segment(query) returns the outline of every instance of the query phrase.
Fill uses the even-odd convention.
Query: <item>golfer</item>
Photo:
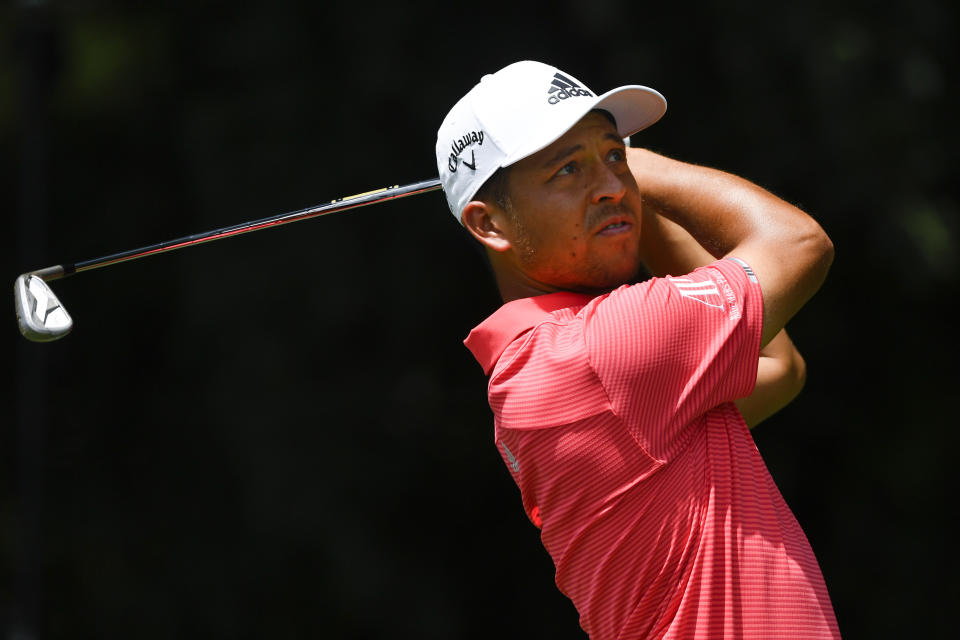
[[[817,560],[801,528],[766,469],[748,429],[792,400],[804,382],[804,362],[782,329],[821,285],[832,261],[833,245],[818,224],[803,212],[741,178],[625,146],[623,139],[656,122],[667,109],[662,95],[644,86],[625,86],[598,96],[570,74],[538,62],[522,61],[485,77],[451,109],[437,133],[437,164],[452,214],[485,249],[504,305],[470,333],[466,343],[489,377],[488,398],[495,417],[495,444],[521,492],[523,506],[556,566],[555,582],[579,610],[581,627],[594,639],[687,638],[839,638],[838,626]],[[654,277],[641,281],[644,266]]]

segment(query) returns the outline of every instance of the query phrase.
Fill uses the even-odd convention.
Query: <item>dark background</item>
[[[956,7],[947,0],[778,2],[556,2],[547,4],[438,2],[234,3],[15,2],[0,8],[0,194],[4,221],[2,267],[9,284],[22,271],[99,256],[384,186],[434,177],[434,132],[448,108],[484,74],[522,57],[552,62],[601,92],[627,82],[652,85],[669,98],[668,115],[633,143],[743,175],[811,212],[836,242],[836,262],[826,284],[789,327],[810,368],[801,398],[754,432],[759,448],[816,551],[846,638],[941,637],[952,634],[958,597],[952,516],[956,515],[957,345],[948,311],[958,298]],[[1,354],[11,380],[4,386],[0,457],[0,629],[6,638],[328,637],[333,638],[581,638],[574,609],[552,584],[552,568],[495,448],[483,374],[459,341],[499,303],[481,261],[462,237],[440,194],[435,193],[79,275],[53,286],[76,323],[72,336],[41,346],[21,339],[10,307]]]

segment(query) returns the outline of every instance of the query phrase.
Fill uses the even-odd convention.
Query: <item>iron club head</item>
[[[15,308],[20,331],[24,337],[35,342],[47,342],[59,339],[68,334],[72,327],[72,319],[48,285],[43,279],[33,274],[22,274],[16,279],[14,287]]]

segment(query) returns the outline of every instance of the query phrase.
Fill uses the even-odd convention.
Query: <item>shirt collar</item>
[[[481,365],[486,375],[490,375],[498,359],[506,348],[515,338],[549,318],[555,311],[573,306],[584,306],[593,296],[564,291],[511,301],[501,306],[498,310],[470,332],[464,343]]]

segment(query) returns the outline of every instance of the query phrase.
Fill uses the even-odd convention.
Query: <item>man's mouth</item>
[[[608,205],[593,211],[587,220],[587,226],[595,231],[592,232],[599,235],[616,235],[628,232],[633,227],[635,215],[622,203],[618,205]]]
[[[622,219],[618,219],[611,222],[599,229],[598,235],[615,235],[628,232],[632,225],[628,220]]]

